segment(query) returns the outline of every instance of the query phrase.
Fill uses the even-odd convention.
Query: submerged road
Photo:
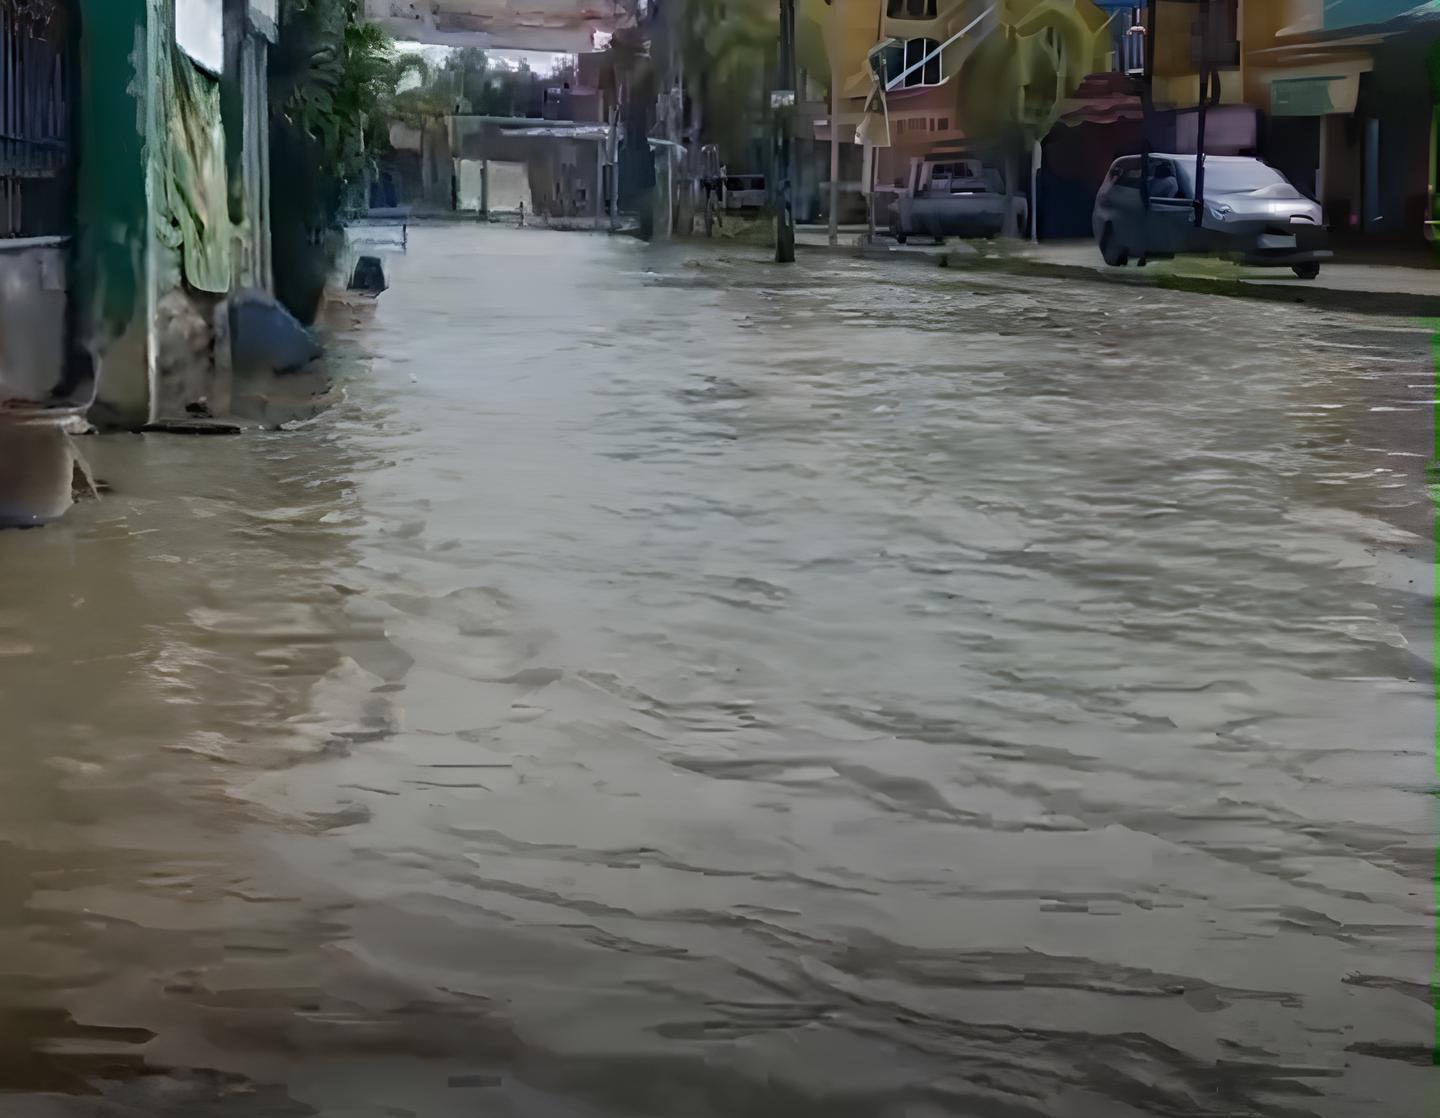
[[[1433,450],[1434,371],[1417,324],[1267,304],[814,255],[783,271],[746,249],[664,251],[605,237],[463,227],[418,229],[378,310],[344,325],[333,356],[346,402],[302,430],[226,439],[126,435],[84,443],[111,494],[48,530],[0,535],[0,1112],[8,1118],[549,1118],[1155,1118],[1415,1118],[1434,1111],[1435,804],[1432,517],[1423,476]]]

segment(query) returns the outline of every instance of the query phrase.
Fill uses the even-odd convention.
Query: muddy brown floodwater
[[[86,440],[85,450],[114,493],[48,530],[0,535],[0,1113],[7,1118],[610,1118],[1153,1118],[1414,1118],[1434,1112],[1434,740],[1431,515],[1423,482],[1433,443],[1434,372],[1418,325],[1279,305],[811,255],[785,271],[742,249],[663,252],[605,237],[463,227],[418,230],[374,316],[345,326],[334,350],[346,402],[303,430],[206,441],[151,435]]]

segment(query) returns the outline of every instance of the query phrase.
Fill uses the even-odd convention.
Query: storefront
[[[1327,8],[1323,29],[1289,28],[1247,53],[1247,66],[1268,101],[1267,123],[1261,143],[1262,155],[1323,204],[1329,227],[1338,232],[1392,240],[1411,240],[1421,235],[1432,208],[1434,165],[1433,97],[1427,72],[1427,57],[1440,37],[1440,13],[1417,9],[1377,24],[1372,17],[1390,12],[1386,6],[1352,4]],[[1368,21],[1347,27],[1346,19]]]

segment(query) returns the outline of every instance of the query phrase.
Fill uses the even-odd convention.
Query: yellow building
[[[842,140],[860,142],[866,150],[865,181],[882,187],[904,181],[911,158],[963,144],[1015,156],[1047,132],[1062,102],[1087,73],[1106,68],[1111,58],[1107,16],[1090,0],[832,0],[821,17],[830,70],[837,76],[840,111],[834,115]],[[816,129],[817,138],[829,138],[829,120]]]

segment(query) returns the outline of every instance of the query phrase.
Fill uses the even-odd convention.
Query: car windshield
[[[950,164],[936,164],[931,174],[930,187],[931,192],[954,193],[1001,192],[1001,186],[998,174],[976,161],[967,160]]]
[[[1224,162],[1207,160],[1205,167],[1205,188],[1207,194],[1232,193],[1253,191],[1280,184],[1289,184],[1280,172],[1258,161]],[[1190,196],[1194,196],[1196,167],[1195,160],[1178,160],[1186,191]]]

